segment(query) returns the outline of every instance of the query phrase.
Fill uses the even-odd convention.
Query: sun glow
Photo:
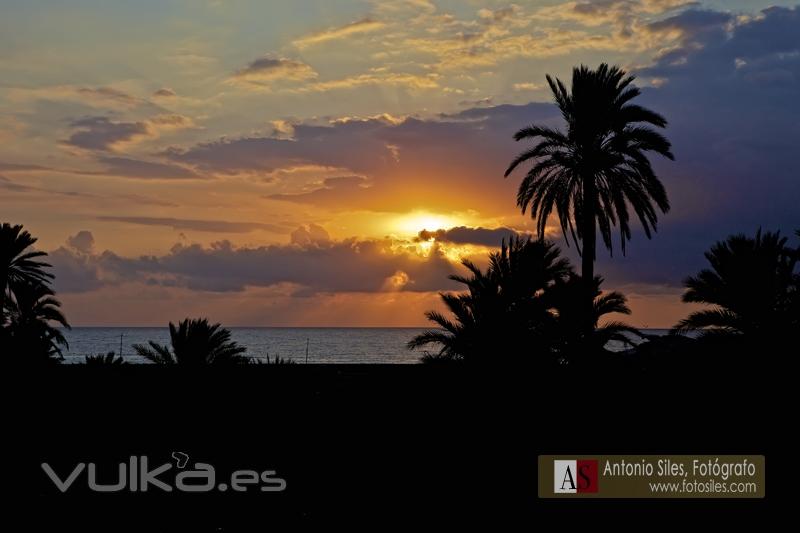
[[[455,227],[462,224],[452,217],[423,211],[416,211],[397,218],[394,223],[395,230],[403,235],[416,236],[419,232],[424,230],[433,231]]]

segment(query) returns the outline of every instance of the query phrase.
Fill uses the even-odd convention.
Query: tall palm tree
[[[686,290],[682,298],[684,302],[707,304],[713,307],[692,313],[675,326],[675,332],[702,330],[706,333],[743,335],[751,340],[766,341],[784,337],[789,332],[800,330],[800,275],[797,270],[800,251],[787,246],[787,239],[780,236],[780,232],[768,232],[762,233],[760,229],[753,238],[741,234],[728,237],[725,241],[718,242],[704,254],[711,267],[702,270],[695,276],[688,277],[684,282]]]
[[[206,365],[246,364],[250,359],[243,355],[247,349],[230,340],[231,332],[217,324],[211,325],[207,319],[187,319],[179,323],[177,327],[171,322],[169,324],[171,348],[149,341],[149,347],[138,344],[133,345],[135,353],[156,364],[193,366]]]
[[[60,309],[61,304],[54,296],[54,292],[47,286],[35,281],[31,283],[16,283],[13,298],[6,303],[9,310],[7,336],[12,353],[19,356],[26,355],[26,360],[37,362],[63,360],[62,347],[69,347],[63,334],[53,323],[69,329],[69,324]]]
[[[440,347],[438,354],[425,356],[422,360],[461,360],[478,361],[500,354],[507,357],[519,356],[534,349],[540,344],[537,340],[548,321],[552,319],[542,296],[546,290],[559,280],[565,279],[570,270],[568,260],[559,257],[559,250],[551,243],[541,240],[514,238],[507,245],[503,242],[501,250],[490,255],[489,266],[485,272],[468,260],[461,261],[471,276],[450,276],[454,280],[465,285],[468,292],[459,294],[443,293],[439,296],[455,319],[450,319],[435,310],[426,313],[427,318],[437,324],[440,329],[423,332],[408,343],[409,349],[418,349],[432,344]]]
[[[0,326],[5,324],[5,316],[6,302],[15,291],[18,286],[37,283],[42,284],[49,283],[54,276],[43,269],[51,266],[36,259],[48,255],[41,251],[26,251],[38,241],[28,232],[23,230],[21,225],[12,226],[4,222],[0,228]]]
[[[594,288],[594,267],[597,229],[607,249],[612,250],[612,228],[618,226],[622,252],[631,236],[629,209],[639,218],[648,239],[656,229],[658,208],[665,214],[670,208],[665,188],[655,174],[646,153],[653,152],[674,160],[669,140],[650,127],[664,128],[668,122],[660,114],[630,102],[641,93],[632,83],[635,79],[619,68],[602,64],[595,71],[583,66],[573,68],[571,87],[569,91],[561,80],[547,76],[547,81],[567,126],[565,131],[542,125],[534,125],[518,130],[514,140],[539,139],[534,146],[518,155],[511,163],[505,173],[506,178],[523,162],[535,161],[518,188],[517,203],[524,214],[528,209],[537,222],[537,230],[540,237],[544,235],[547,221],[551,213],[556,213],[568,245],[570,235],[581,256],[585,295],[583,324],[587,334],[592,328],[591,311]]]

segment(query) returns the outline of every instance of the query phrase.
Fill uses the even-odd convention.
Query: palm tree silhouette
[[[297,363],[289,358],[284,358],[278,355],[271,358],[268,354],[264,360],[257,358],[251,358],[249,361],[250,364],[261,365],[293,365]]]
[[[426,312],[427,318],[438,325],[440,329],[425,331],[408,342],[408,349],[418,349],[432,344],[441,346],[438,353],[425,355],[423,362],[463,360],[478,361],[500,354],[506,358],[518,356],[536,349],[542,345],[539,338],[546,329],[544,325],[552,318],[542,294],[557,281],[565,279],[570,270],[568,260],[559,257],[559,249],[547,241],[512,238],[507,246],[503,241],[501,250],[490,255],[489,266],[485,272],[468,260],[461,261],[471,276],[450,276],[453,280],[466,285],[468,292],[459,294],[445,293],[440,294],[442,301],[453,316],[453,321],[437,311]]]
[[[23,226],[4,223],[0,227],[0,326],[5,325],[5,313],[7,302],[16,291],[18,287],[34,284],[48,284],[54,276],[43,269],[51,266],[36,259],[48,255],[41,251],[26,251],[38,241],[27,231],[23,231]]]
[[[612,340],[632,347],[631,336],[642,337],[641,332],[623,322],[615,321],[600,322],[604,316],[612,313],[629,315],[631,311],[624,295],[616,291],[601,292],[602,277],[596,276],[593,282],[593,302],[591,316],[592,330],[588,338],[583,328],[583,322],[585,286],[581,277],[573,273],[564,281],[559,280],[549,291],[547,297],[557,318],[553,338],[553,348],[561,362],[571,362],[604,352],[607,344]]]
[[[12,352],[20,355],[24,354],[32,361],[54,361],[63,359],[61,347],[68,347],[68,343],[60,330],[50,324],[53,322],[69,330],[69,324],[60,310],[61,305],[50,288],[34,279],[33,283],[15,282],[14,299],[9,300],[6,304],[9,310],[7,336]]]
[[[612,227],[618,226],[622,252],[631,236],[629,207],[638,218],[648,239],[656,229],[658,208],[665,214],[669,209],[667,194],[647,158],[647,152],[652,151],[673,160],[670,141],[647,125],[664,128],[668,122],[660,114],[630,102],[641,93],[632,83],[635,79],[619,68],[602,63],[595,71],[583,65],[573,69],[570,91],[561,80],[546,77],[556,103],[567,125],[566,132],[542,125],[533,125],[519,130],[514,137],[516,141],[539,138],[536,145],[518,155],[511,163],[505,173],[506,178],[523,162],[535,161],[519,186],[516,203],[524,213],[530,208],[531,217],[536,219],[538,235],[543,238],[549,216],[555,210],[568,245],[570,235],[582,258],[581,276],[584,281],[585,307],[582,322],[587,333],[592,329],[591,310],[594,288],[594,266],[597,228],[606,247],[612,252]]]
[[[116,358],[115,352],[111,351],[104,355],[100,354],[92,356],[85,356],[85,364],[91,366],[114,366],[129,365],[121,356]]]
[[[154,363],[166,365],[184,365],[188,366],[238,364],[248,363],[250,359],[243,355],[247,349],[230,340],[231,332],[218,324],[210,325],[207,319],[191,319],[187,318],[179,323],[177,327],[171,322],[169,324],[171,348],[149,341],[149,347],[139,344],[134,344],[133,348],[137,354]]]
[[[787,246],[787,237],[780,237],[780,232],[763,232],[759,229],[754,238],[739,234],[728,237],[725,241],[717,242],[705,255],[711,268],[701,270],[696,276],[689,277],[683,282],[687,289],[682,298],[684,302],[708,304],[711,308],[694,312],[674,326],[675,333],[701,329],[704,335],[741,335],[751,340],[766,341],[779,338],[786,338],[788,332],[800,331],[800,275],[796,270],[800,256],[800,248],[794,249]]]

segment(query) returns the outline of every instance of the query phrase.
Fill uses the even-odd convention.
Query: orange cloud
[[[374,19],[370,17],[365,17],[342,26],[330,28],[304,36],[294,41],[293,45],[299,48],[305,48],[329,41],[343,39],[355,35],[374,32],[385,27],[385,23]]]

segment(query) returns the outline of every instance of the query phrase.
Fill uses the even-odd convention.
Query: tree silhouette
[[[47,286],[35,281],[31,283],[15,282],[14,297],[7,302],[8,314],[7,340],[12,352],[19,355],[25,354],[27,360],[31,362],[50,362],[63,359],[61,347],[68,347],[68,343],[59,329],[50,324],[53,322],[69,329],[69,324],[60,310],[61,303],[54,297],[54,292]]]
[[[5,325],[5,315],[7,303],[20,286],[25,287],[29,285],[49,283],[54,276],[44,270],[49,264],[39,261],[38,258],[46,256],[46,252],[29,250],[37,241],[28,231],[24,231],[22,226],[3,223],[0,227],[0,326]]]
[[[249,361],[250,364],[263,365],[293,365],[297,363],[290,358],[284,358],[278,355],[271,358],[268,354],[264,360],[257,358],[251,358]]]
[[[595,276],[593,284],[593,303],[591,317],[592,329],[588,337],[583,329],[584,297],[584,283],[580,276],[573,273],[564,281],[559,280],[549,291],[547,297],[557,318],[552,341],[554,351],[561,362],[572,362],[585,360],[586,356],[592,356],[604,352],[607,344],[612,341],[632,346],[632,336],[643,337],[638,330],[620,321],[609,321],[601,324],[601,319],[606,315],[614,313],[627,315],[631,313],[624,295],[616,291],[605,293],[601,291],[602,278]]]
[[[179,323],[177,327],[171,322],[169,324],[171,348],[149,341],[149,347],[135,343],[133,347],[137,354],[154,363],[166,365],[181,365],[190,366],[240,364],[248,363],[250,359],[243,355],[247,349],[230,340],[231,332],[218,324],[210,325],[207,319],[187,319]]]
[[[753,238],[740,234],[728,237],[725,241],[718,242],[704,254],[711,267],[702,270],[695,276],[688,277],[684,282],[686,290],[682,298],[684,302],[708,304],[711,308],[693,312],[675,326],[675,333],[701,329],[704,334],[721,335],[741,335],[753,341],[767,341],[783,338],[792,332],[800,331],[800,275],[796,270],[800,253],[800,248],[793,249],[787,246],[787,237],[780,237],[780,232],[772,233],[759,230]]]
[[[514,358],[534,352],[542,347],[541,338],[547,330],[546,326],[553,318],[543,297],[546,290],[569,274],[570,268],[567,260],[559,257],[559,250],[551,243],[541,240],[512,238],[507,246],[504,241],[501,250],[490,255],[489,266],[485,272],[468,260],[461,261],[470,273],[469,277],[450,276],[454,280],[465,285],[468,292],[459,294],[441,293],[441,299],[455,319],[450,319],[436,311],[426,312],[427,318],[438,325],[440,329],[426,331],[412,339],[408,344],[409,349],[418,349],[432,344],[440,346],[438,353],[425,355],[423,361],[461,360],[484,361],[489,358]]]
[[[121,356],[116,358],[115,352],[111,351],[104,355],[100,354],[92,356],[85,356],[85,364],[89,366],[116,366],[129,365]]]
[[[571,87],[569,91],[561,80],[547,76],[548,83],[567,126],[566,132],[543,125],[534,125],[518,130],[514,140],[539,139],[534,146],[518,155],[511,163],[505,173],[507,178],[521,162],[535,161],[518,188],[517,203],[524,213],[530,208],[531,217],[536,219],[538,235],[543,238],[549,215],[554,212],[559,218],[562,232],[568,244],[570,235],[582,258],[581,274],[585,291],[583,322],[586,335],[592,330],[591,310],[594,288],[594,266],[597,229],[607,249],[612,250],[612,227],[618,227],[622,252],[631,236],[629,208],[639,219],[648,238],[656,229],[658,209],[665,213],[670,209],[667,194],[647,158],[647,152],[655,152],[673,160],[668,139],[647,125],[664,128],[668,122],[661,115],[631,102],[641,91],[631,84],[635,79],[619,68],[601,64],[595,71],[583,66],[573,69]]]

